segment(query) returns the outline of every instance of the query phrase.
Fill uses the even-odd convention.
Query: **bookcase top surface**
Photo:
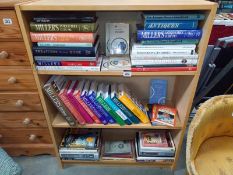
[[[21,10],[57,10],[78,10],[82,11],[86,10],[107,11],[118,11],[125,10],[123,11],[144,10],[209,10],[213,8],[216,4],[216,3],[211,2],[203,0],[126,0],[122,1],[112,0],[37,0],[26,3],[20,5]]]
[[[0,9],[3,9],[8,8],[13,9],[15,4],[25,2],[30,0],[0,0]]]

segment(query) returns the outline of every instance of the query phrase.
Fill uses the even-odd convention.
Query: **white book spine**
[[[34,59],[37,61],[96,61],[96,57],[67,57],[63,56],[65,57],[61,56],[34,56]]]
[[[94,67],[96,66],[36,66],[36,69],[40,71],[50,71],[48,70],[54,71],[58,70],[65,71],[63,70],[70,71],[85,71],[83,72],[88,71],[100,71],[100,67],[98,66]]]
[[[158,55],[150,56],[146,55],[144,56],[140,56],[133,54],[131,54],[131,60],[144,60],[159,59],[198,59],[198,54],[190,55],[167,55],[163,54],[165,55]]]
[[[191,55],[195,53],[195,50],[169,50],[168,49],[164,50],[155,50],[152,49],[148,50],[132,50],[132,54],[134,55],[147,56],[154,56],[162,54],[168,55],[167,54],[175,55],[179,55],[183,54],[187,55]]]
[[[163,50],[170,49],[168,50],[173,49],[171,50],[178,49],[188,49],[193,50],[197,47],[196,46],[195,44],[191,44],[177,45],[148,45],[134,44],[132,48],[133,49],[137,49],[141,50],[146,49],[161,49]]]
[[[166,59],[167,60],[163,59],[158,59],[154,60],[132,60],[131,63],[133,66],[138,65],[153,65],[168,64],[183,64],[187,65],[191,64],[196,65],[197,63],[197,58],[196,60],[194,59],[178,59],[174,60]]]

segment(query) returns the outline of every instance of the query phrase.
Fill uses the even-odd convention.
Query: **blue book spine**
[[[44,61],[40,60],[37,60],[35,61],[37,66],[61,66],[61,62],[59,61],[52,61],[42,60]]]
[[[187,21],[168,21],[164,20],[166,21],[145,21],[144,24],[144,29],[146,30],[163,29],[197,29],[198,21],[191,21],[193,20]]]
[[[96,99],[96,95],[95,97],[94,93],[91,93],[91,94],[87,96],[90,101],[91,101],[94,106],[107,121],[112,124],[115,123],[116,123],[116,122],[108,112],[106,112],[104,108],[100,105]]]
[[[140,121],[129,109],[125,106],[124,105],[124,104],[119,101],[117,97],[114,96],[112,99],[112,100],[114,103],[115,104],[120,108],[123,112],[133,123],[138,124],[140,123]]]
[[[117,107],[112,101],[110,97],[107,97],[105,100],[112,109],[122,118],[127,125],[131,125],[132,123],[132,121],[120,110],[121,109]]]
[[[137,38],[139,41],[144,40],[153,40],[170,39],[200,39],[202,35],[202,31],[200,30],[138,30],[137,33]]]
[[[81,96],[81,98],[87,106],[89,106],[91,109],[93,111],[103,124],[106,124],[104,125],[108,124],[108,122],[102,114],[101,116],[101,114],[90,99],[85,95],[85,94]]]
[[[172,14],[173,13],[167,14],[158,14],[148,13],[144,13],[143,16],[145,20],[203,20],[205,19],[205,15],[203,14],[197,14],[199,13],[195,14],[194,13],[192,14],[174,14],[176,13]]]
[[[96,56],[96,52],[95,47],[76,47],[78,48],[70,47],[40,47],[34,46],[32,49],[34,57],[35,56],[68,56],[91,57],[92,57]]]

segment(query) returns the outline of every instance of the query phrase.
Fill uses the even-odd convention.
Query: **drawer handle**
[[[0,59],[4,59],[8,58],[9,54],[5,51],[1,51],[0,54]]]
[[[17,108],[18,107],[22,107],[24,103],[23,100],[17,100],[15,104]]]
[[[24,126],[25,125],[29,125],[31,123],[31,119],[29,118],[25,118],[23,121]]]
[[[31,141],[35,141],[37,137],[35,134],[31,134],[29,137],[30,142]]]
[[[15,84],[17,80],[15,77],[11,77],[8,79],[8,83],[11,84]]]

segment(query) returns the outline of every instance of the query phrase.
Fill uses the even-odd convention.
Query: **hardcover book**
[[[168,143],[166,137],[166,135],[164,131],[142,131],[144,132],[139,132],[140,144],[143,147],[168,147]]]
[[[130,140],[114,141],[114,140],[112,141],[105,141],[104,144],[104,150],[103,154],[105,155],[112,154],[130,154],[134,151],[132,151],[131,142]]]
[[[93,47],[94,45],[94,43],[83,43],[75,42],[77,43],[62,42],[39,42],[35,43],[32,44],[36,44],[37,46],[44,47]]]
[[[162,72],[177,71],[196,71],[197,69],[197,67],[193,66],[189,66],[187,67],[135,67],[131,68],[131,71],[134,72]]]
[[[159,79],[152,79],[150,83],[150,91],[149,104],[164,104],[166,103],[167,93],[167,87],[168,83],[167,80]]]
[[[199,39],[163,39],[159,40],[141,40],[141,42],[140,43],[144,45],[168,45],[183,44],[197,44],[199,43]]]
[[[39,61],[60,61],[58,62],[65,61],[97,61],[98,56],[90,57],[78,57],[62,56],[34,56],[34,60]],[[98,50],[96,54],[97,56],[98,54]]]

